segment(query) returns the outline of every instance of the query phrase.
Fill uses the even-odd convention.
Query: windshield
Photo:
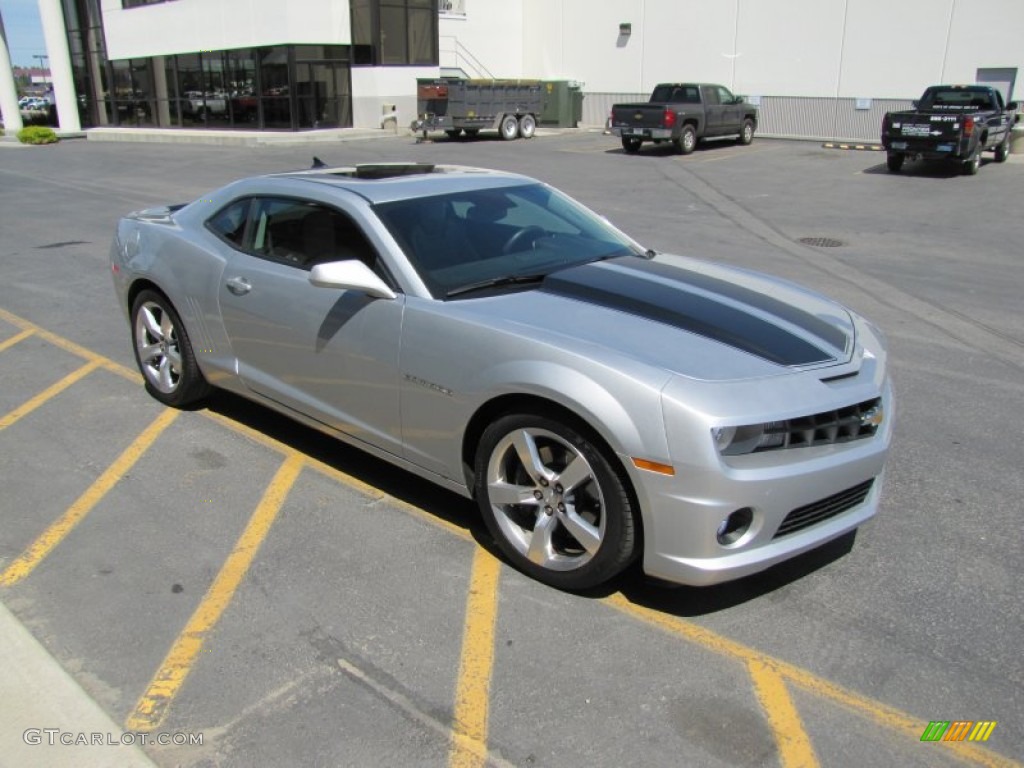
[[[375,205],[375,210],[436,298],[466,295],[468,286],[521,286],[529,281],[505,279],[526,276],[537,278],[566,267],[615,256],[645,253],[640,247],[599,217],[552,188],[538,183],[520,186],[474,190]]]

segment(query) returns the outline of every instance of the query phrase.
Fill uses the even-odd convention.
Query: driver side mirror
[[[388,299],[395,299],[397,295],[383,280],[361,261],[353,259],[338,261],[316,264],[310,272],[308,280],[313,286],[358,291],[375,298]]]

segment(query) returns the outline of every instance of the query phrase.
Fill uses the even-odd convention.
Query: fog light
[[[752,508],[746,507],[732,512],[719,526],[716,533],[717,542],[723,546],[729,546],[735,543],[748,531],[753,520]]]

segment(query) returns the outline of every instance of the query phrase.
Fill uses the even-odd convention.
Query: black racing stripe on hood
[[[845,350],[849,338],[843,330],[812,314],[777,299],[769,295],[685,268],[638,258],[628,257],[610,261],[627,268],[669,279],[737,301],[780,318],[823,340],[833,348]]]
[[[800,337],[759,317],[714,300],[645,278],[639,274],[633,275],[592,264],[562,270],[548,276],[540,287],[542,291],[617,310],[669,325],[720,342],[778,364],[788,366],[798,366],[831,361],[833,357]]]

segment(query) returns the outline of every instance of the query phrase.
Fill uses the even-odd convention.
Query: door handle
[[[252,285],[243,277],[232,277],[226,280],[226,285],[229,291],[233,294],[239,296],[246,294],[252,289]]]

